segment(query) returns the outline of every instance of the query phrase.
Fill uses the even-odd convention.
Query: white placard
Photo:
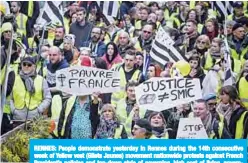
[[[137,87],[135,89],[136,98],[137,102],[140,107],[148,110],[159,111],[165,110],[179,105],[188,103],[196,100],[202,98],[202,94],[199,79],[181,78],[170,78],[154,77],[156,78],[151,78],[151,79],[144,82]]]
[[[60,70],[56,72],[56,87],[63,92],[65,92],[74,95],[89,95],[95,92],[105,93],[109,93],[117,91],[120,91],[120,77],[118,72],[109,70],[99,69],[90,67],[78,66],[74,66],[64,69]]]
[[[208,136],[200,118],[180,118],[179,125],[177,133],[177,139],[208,139]]]

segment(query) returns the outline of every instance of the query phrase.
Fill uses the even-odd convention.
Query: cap
[[[148,120],[144,119],[139,119],[136,123],[136,125],[142,128],[147,129],[145,130],[151,133],[152,132],[152,128]]]
[[[237,23],[233,26],[232,31],[234,31],[239,28],[242,27],[243,27],[243,25],[239,23]]]
[[[207,95],[204,97],[204,100],[208,101],[212,99],[216,99],[217,98],[216,94],[212,93]]]
[[[27,56],[29,57],[26,57],[22,59],[22,63],[25,62],[32,63],[30,64],[35,64],[35,59],[33,57]]]
[[[91,67],[92,65],[91,58],[88,56],[82,56],[81,61],[81,66]]]
[[[234,3],[233,6],[235,8],[243,8],[244,5],[243,2],[238,1]]]
[[[9,22],[5,22],[7,23],[3,23],[2,26],[1,31],[2,33],[6,31],[11,31],[12,29],[12,24]]]

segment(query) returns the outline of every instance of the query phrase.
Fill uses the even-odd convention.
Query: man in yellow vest
[[[13,1],[12,3],[11,1],[11,12],[15,15],[17,26],[18,24],[17,32],[18,32],[25,36],[30,36],[31,34],[30,35],[31,29],[28,21],[28,17],[25,14],[21,13],[20,14],[21,4],[22,3]]]
[[[147,22],[148,17],[150,13],[150,9],[148,7],[144,6],[145,7],[141,7],[140,10],[140,20],[136,21],[135,25],[135,29],[139,30],[143,29],[142,28]]]
[[[234,60],[241,60],[239,61],[243,62],[248,59],[247,53],[248,53],[248,38],[245,34],[245,30],[241,23],[237,23],[233,26],[232,31],[232,36],[228,42],[230,49],[231,55]],[[247,58],[245,58],[246,56]]]
[[[37,116],[40,116],[50,104],[51,100],[51,94],[48,88],[48,85],[46,80],[42,77],[36,74],[35,67],[35,62],[34,58],[30,57],[27,57],[22,60],[21,65],[21,69],[20,73],[16,76],[15,80],[11,97],[11,112],[13,116],[13,119],[16,120],[26,121],[27,119],[31,119]]]
[[[132,127],[137,120],[141,118],[144,118],[146,110],[142,109],[141,109],[137,106],[135,94],[135,87],[138,86],[139,83],[136,81],[129,81],[127,84],[126,89],[127,97],[122,99],[117,102],[116,109],[116,114],[120,121],[125,127],[128,137],[130,137],[132,136],[131,132]]]
[[[134,80],[139,81],[140,79],[140,74],[141,74],[139,69],[135,67],[136,60],[136,56],[134,52],[135,51],[129,50],[128,49],[124,58],[124,64],[119,65],[116,67],[116,71],[119,71],[120,75],[120,83],[121,91],[113,93],[111,99],[111,103],[115,106],[119,100],[120,100],[126,97],[126,94],[125,89],[126,85],[129,80]]]
[[[28,16],[30,27],[33,28],[35,23],[36,23],[37,18],[39,17],[40,11],[40,6],[38,1],[21,1],[21,7],[20,12]]]

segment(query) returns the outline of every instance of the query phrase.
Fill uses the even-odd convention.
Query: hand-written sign
[[[177,135],[177,139],[208,139],[208,136],[200,118],[180,118],[179,126],[178,128]]]
[[[136,99],[139,106],[145,109],[157,111],[161,111],[164,110],[183,104],[202,98],[200,83],[199,79],[179,78],[153,78],[149,80],[144,82],[137,87],[135,89]]]
[[[106,70],[89,67],[78,66],[75,66],[60,70],[56,72],[56,87],[62,91],[70,94],[77,95],[89,95],[95,92],[105,93],[109,93],[117,91],[121,90],[120,89],[120,80],[119,73],[115,71]]]

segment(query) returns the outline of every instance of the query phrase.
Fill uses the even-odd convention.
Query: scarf
[[[234,110],[234,108],[229,104],[225,105],[227,104],[220,103],[217,107],[216,111],[219,113],[223,115],[227,122],[228,127],[230,123],[231,116]]]
[[[26,88],[29,93],[31,94],[35,93],[34,80],[32,79],[36,77],[36,71],[34,71],[28,74],[24,74],[24,72],[22,71],[20,71],[20,76],[21,78],[24,82]]]
[[[212,129],[212,120],[213,118],[211,113],[209,113],[205,119],[205,120],[202,121],[203,124],[206,130],[208,137],[211,133]]]
[[[119,126],[119,124],[116,119],[117,118],[115,118],[111,120],[105,120],[102,115],[100,118],[100,122],[97,129],[96,134],[96,138],[99,139],[114,138],[115,133],[115,129]]]
[[[64,56],[67,62],[70,63],[73,59],[73,55],[72,50],[64,50]]]
[[[152,127],[152,133],[158,138],[164,137],[166,135],[167,131],[164,126],[160,127]]]

